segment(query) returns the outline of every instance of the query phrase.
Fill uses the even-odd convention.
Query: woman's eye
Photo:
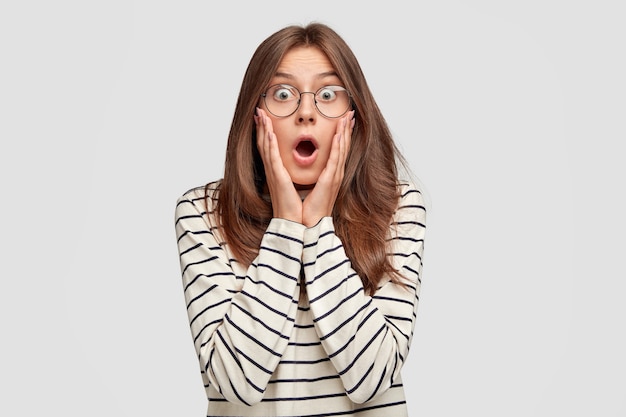
[[[319,100],[324,101],[331,101],[335,99],[336,97],[336,93],[333,88],[327,87],[320,90],[317,95]]]
[[[276,100],[283,101],[289,100],[290,99],[294,97],[293,93],[290,89],[282,87],[275,90],[273,96]]]

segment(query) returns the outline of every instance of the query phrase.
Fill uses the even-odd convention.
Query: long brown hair
[[[336,233],[343,242],[349,242],[345,249],[353,267],[361,278],[366,292],[372,294],[386,275],[398,283],[400,275],[392,266],[387,255],[390,223],[399,199],[397,162],[404,163],[383,117],[373,97],[357,59],[345,41],[333,30],[324,24],[312,23],[306,26],[288,26],[274,33],[261,43],[253,55],[245,74],[237,102],[227,144],[224,177],[219,188],[216,209],[223,238],[238,262],[248,266],[256,256],[264,232],[272,216],[272,204],[262,197],[265,178],[262,160],[257,150],[253,115],[259,100],[287,51],[297,46],[313,46],[325,53],[347,90],[351,92],[356,120],[343,181],[333,211],[333,220]]]

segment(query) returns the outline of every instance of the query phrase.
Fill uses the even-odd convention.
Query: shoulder
[[[417,205],[421,209],[425,210],[425,203],[424,199],[423,192],[414,182],[405,180],[398,181],[399,203],[399,208],[403,206],[412,205]]]
[[[206,214],[207,210],[211,213],[216,204],[221,180],[217,180],[200,186],[197,186],[187,190],[179,196],[176,202],[176,213],[178,215],[184,212],[196,212],[202,214]]]
[[[195,204],[200,201],[204,201],[206,199],[208,204],[213,205],[217,200],[221,180],[217,180],[208,183],[204,185],[197,186],[187,190],[178,197],[178,204],[182,201],[190,202]]]
[[[398,182],[399,201],[395,216],[397,221],[407,220],[411,219],[414,222],[418,222],[421,226],[425,226],[426,212],[426,204],[423,190],[413,181],[402,180]]]

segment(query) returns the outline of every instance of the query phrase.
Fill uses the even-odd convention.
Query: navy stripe
[[[366,403],[370,401],[376,394],[379,390],[382,385],[383,381],[387,378],[385,378],[387,374],[387,368],[385,365],[385,367],[382,374],[381,375],[375,389],[372,392],[370,396],[365,402]]]
[[[311,281],[306,282],[307,285],[311,284],[323,276],[336,269],[345,264],[351,262],[346,258],[339,263],[327,269],[313,278]]]
[[[324,237],[334,234],[334,232],[332,229],[331,231],[327,231],[319,235],[319,237],[317,241],[304,245],[304,248],[309,248],[317,245],[318,241]]]
[[[303,244],[303,241],[299,239],[286,235],[270,231],[266,231],[265,233],[269,235],[271,235],[279,237],[283,239],[290,240],[296,242],[300,244]]]
[[[277,274],[295,281],[297,281],[297,277],[291,276],[280,270],[279,270],[268,264],[261,263],[257,265],[257,268],[261,267],[266,268],[276,273]]]
[[[396,303],[404,303],[408,304],[412,306],[414,304],[407,300],[390,297],[375,295],[373,295],[372,298],[377,300],[381,300],[390,301]]]
[[[410,189],[408,190],[402,194],[401,193],[401,198],[404,198],[410,194],[417,193],[417,194],[421,194],[421,192],[416,189]],[[408,184],[403,184],[404,186],[408,186]]]
[[[309,347],[313,346],[317,346],[321,345],[321,342],[317,341],[319,342],[289,342],[288,345],[290,346]]]
[[[180,252],[180,256],[182,256],[188,253],[197,248],[202,247],[202,243],[196,243],[195,245],[191,246],[191,247],[184,250],[185,251]]]
[[[318,259],[325,255],[329,253],[331,253],[343,247],[342,243],[332,248],[330,248],[317,255],[317,257]]]
[[[313,360],[282,360],[281,359],[280,364],[284,364],[305,365],[311,365],[330,361],[330,359],[326,357],[327,358],[321,358]]]
[[[200,214],[195,214],[193,215],[185,215],[178,217],[175,221],[175,225],[176,225],[182,220],[197,218],[202,219],[202,215]]]
[[[338,372],[340,376],[341,375],[345,374],[347,371],[351,369],[358,360],[371,345],[375,339],[377,339],[383,330],[387,330],[386,326],[381,326],[377,332],[376,333],[361,350],[355,357],[351,363],[345,368],[342,370]]]
[[[344,350],[349,346],[350,346],[353,341],[355,340],[356,336],[356,334],[353,334],[345,344],[333,353],[329,353],[328,355],[331,359],[336,356]]]
[[[363,382],[368,376],[372,371],[374,366],[374,363],[372,363],[368,369],[362,377],[353,388],[349,389],[346,389],[346,391],[349,395],[350,394],[357,390]]]
[[[320,377],[314,378],[302,378],[286,379],[282,379],[270,380],[269,383],[308,383],[317,382],[325,380],[337,379],[340,378],[339,375],[334,374],[336,375],[328,375]]]
[[[226,341],[222,335],[220,329],[216,329],[216,334],[235,362],[240,370],[241,370],[243,374],[243,368],[237,356]],[[217,350],[213,349],[210,356],[209,360],[204,367],[205,373],[211,365],[213,358],[213,356],[216,351]]]
[[[199,235],[207,234],[213,236],[213,234],[211,230],[200,230],[194,231],[190,230],[186,230],[178,237],[178,241],[179,241],[184,237],[191,234],[192,235],[196,235],[201,236]]]
[[[336,332],[344,326],[351,321],[365,309],[369,306],[370,302],[368,302],[360,307],[352,316],[347,319],[333,330],[329,333],[323,336],[320,336],[320,340],[324,340],[336,333]],[[316,318],[312,321],[317,322]]]
[[[426,209],[423,205],[413,204],[406,204],[408,205],[404,205],[398,206],[397,211],[401,211],[400,210],[413,208],[414,209],[420,209],[424,211],[426,211]]]
[[[265,246],[261,246],[259,250],[263,250],[278,254],[286,258],[295,262],[300,263],[300,259],[289,255],[283,252],[276,249]]]
[[[236,329],[242,334],[262,348],[274,356],[280,357],[282,356],[280,353],[276,352],[267,346],[247,332],[239,326],[230,318],[227,313],[224,318],[230,325]]]
[[[218,302],[213,304],[206,307],[190,320],[190,325],[194,325],[192,324],[203,314],[210,309],[220,305],[226,303],[230,302],[230,299],[223,299]]]
[[[215,324],[221,323],[223,320],[221,317],[208,323],[204,326],[200,330],[194,337],[193,341],[196,342],[197,340],[201,335],[205,329]],[[202,347],[208,343],[210,341],[207,341],[200,345],[200,347]]]
[[[234,274],[233,272],[229,271],[226,271],[222,272],[218,272],[210,274],[199,274],[194,277],[184,288],[184,292],[186,292],[189,287],[197,280],[202,277],[208,278],[212,278],[218,276],[233,276]]]
[[[387,322],[387,324],[391,326],[407,340],[407,341],[410,340],[409,336],[404,333],[401,329],[399,329],[397,325],[390,321],[389,321],[387,317],[385,317],[385,319]]]
[[[188,268],[193,266],[202,264],[208,262],[210,262],[218,258],[217,256],[213,256],[213,257],[205,259],[204,260],[191,263],[187,264],[184,268],[182,272],[183,276],[184,275]]]
[[[267,398],[263,398],[261,402],[267,402],[288,401],[300,401],[320,399],[329,398],[341,397],[345,397],[347,395],[344,393],[334,393],[332,394],[328,394],[311,396],[301,397],[289,397]]]
[[[354,297],[358,294],[363,290],[362,288],[358,288],[358,289],[344,298],[331,309],[329,310],[325,313],[317,317],[315,321],[317,321],[321,320],[336,311],[342,305],[346,302]]]
[[[403,321],[411,322],[412,321],[411,318],[405,317],[395,316],[391,316],[387,315],[389,316],[385,316],[389,319]]]
[[[239,400],[243,403],[248,406],[250,406],[250,404],[245,401],[238,393],[235,388],[232,382],[233,381],[229,381],[231,387],[234,393]]]
[[[256,280],[252,279],[248,274],[245,278],[256,285],[264,286],[276,294],[288,299],[293,299],[293,296],[284,292],[280,291],[262,280]]]
[[[263,320],[260,319],[256,317],[251,313],[246,310],[234,302],[231,305],[237,308],[242,312],[247,315],[256,322],[262,325],[264,328],[273,333],[284,339],[289,340],[289,336],[285,335],[278,331],[266,325]]]
[[[409,220],[405,220],[407,221],[399,221],[393,222],[390,224],[399,226],[406,225],[417,225],[421,226],[425,228],[425,225],[422,223],[415,221]]]
[[[195,297],[190,300],[187,305],[187,309],[189,309],[190,305],[194,302],[201,298],[206,294],[213,290],[214,288],[218,287],[217,284],[213,284],[213,285]]]
[[[357,330],[360,330],[363,325],[367,322],[372,315],[378,311],[378,310],[379,309],[375,308],[374,309],[370,311],[366,317],[361,321],[357,327]]]
[[[423,239],[419,239],[411,237],[401,236],[395,236],[390,239],[390,240],[409,241],[416,243],[420,243],[421,241],[423,244]]]
[[[272,371],[265,368],[251,358],[238,348],[235,348],[236,352],[242,356],[251,363],[266,374],[271,375]],[[258,392],[263,392],[263,390],[262,390],[251,382],[250,382],[248,378],[245,379],[251,384],[249,385],[253,386]]]
[[[418,277],[419,277],[419,272],[416,270],[407,265],[403,265],[402,268],[406,270],[411,272]]]
[[[343,247],[341,244],[332,248],[328,249],[321,253],[316,256],[316,259],[318,259],[325,255],[329,253],[331,253]],[[315,261],[311,261],[313,262],[304,263],[303,266],[305,267],[313,265],[317,262]]]
[[[252,295],[245,291],[241,291],[240,293],[253,300],[257,302],[264,307],[282,317],[284,317],[288,319],[289,320],[294,321],[294,319],[290,318],[287,314],[272,307],[265,303],[255,296]]]
[[[346,277],[337,284],[318,296],[313,298],[314,299],[309,300],[309,303],[312,304],[327,295],[331,293],[336,289],[343,285],[348,279],[354,276],[356,276],[356,272]]]

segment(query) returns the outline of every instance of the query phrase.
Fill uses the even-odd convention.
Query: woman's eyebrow
[[[324,72],[317,74],[316,78],[319,78],[338,77],[337,72],[333,70],[331,71]],[[276,72],[274,76],[275,77],[279,77],[288,79],[292,80],[296,78],[292,74],[281,72]]]
[[[338,77],[337,72],[333,70],[331,71],[325,72],[318,74],[318,78],[336,77]]]
[[[281,72],[276,72],[274,76],[275,77],[280,77],[290,79],[294,79],[294,76],[290,74]]]

